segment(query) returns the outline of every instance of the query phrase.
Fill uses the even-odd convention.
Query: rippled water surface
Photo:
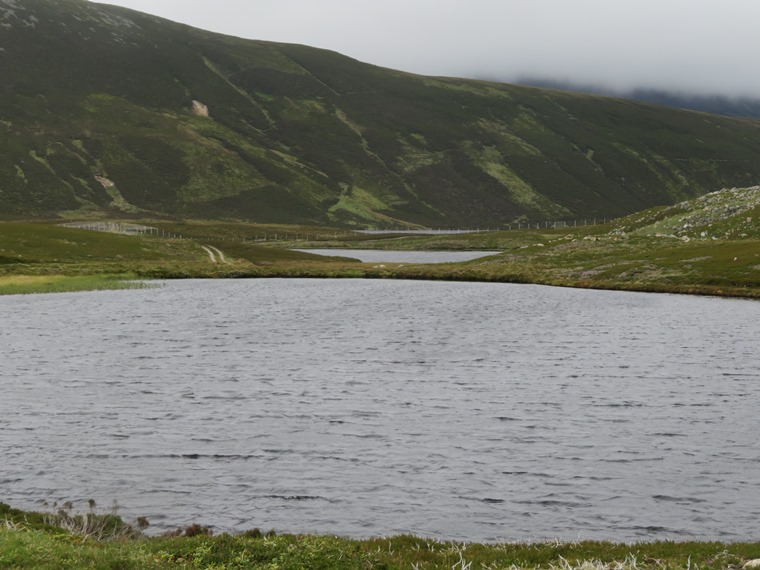
[[[382,281],[249,280],[173,282],[155,290],[1,297],[0,500],[24,508],[41,508],[42,501],[95,499],[102,506],[117,500],[126,519],[146,514],[156,530],[197,521],[230,531],[256,527],[362,536],[409,532],[435,537],[470,540],[611,539],[756,539],[760,530],[760,398],[759,303],[692,297],[575,290],[519,285]]]

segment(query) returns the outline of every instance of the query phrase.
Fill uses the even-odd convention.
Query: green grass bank
[[[130,281],[130,275],[12,275],[0,276],[0,295],[51,293],[76,292],[84,291],[105,290],[134,289],[146,287],[143,283]]]
[[[228,236],[226,226],[191,225],[199,235],[187,232],[183,239],[113,235],[35,224],[0,224],[0,294],[112,289],[134,286],[125,282],[135,279],[220,278],[347,278],[435,280],[528,283],[570,287],[760,298],[760,238],[683,240],[679,238],[617,233],[613,225],[568,229],[510,231],[448,236],[359,236],[349,234],[328,239],[295,239],[296,233],[266,242]],[[290,251],[294,248],[330,247],[414,250],[490,250],[502,253],[468,262],[437,264],[366,263],[343,257],[326,257]],[[13,233],[25,236],[14,241]]]
[[[249,569],[366,569],[530,569],[642,569],[737,569],[760,557],[760,543],[678,542],[651,542],[628,544],[601,542],[561,542],[478,544],[434,540],[408,535],[357,540],[325,535],[280,535],[255,529],[235,535],[225,534],[215,536],[204,526],[194,525],[164,536],[148,537],[113,514],[98,515],[92,512],[80,514],[63,511],[53,514],[21,511],[0,503],[0,568],[11,570],[20,569],[70,570],[97,569],[121,570],[168,569],[236,570]]]
[[[573,227],[516,229],[483,233],[443,235],[363,234],[334,228],[230,222],[139,220],[149,228],[149,235],[121,235],[60,226],[50,223],[0,223],[0,293],[12,293],[123,287],[131,279],[222,278],[345,278],[412,279],[529,283],[569,287],[760,298],[760,187],[726,189],[671,206],[651,209],[602,225]],[[381,249],[400,250],[481,250],[501,253],[467,262],[438,264],[366,263],[347,257],[321,256],[292,250],[301,248]]]

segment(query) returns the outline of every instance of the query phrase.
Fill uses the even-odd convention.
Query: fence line
[[[345,230],[340,232],[315,234],[305,233],[258,233],[247,236],[185,236],[167,231],[161,228],[122,222],[74,222],[61,224],[59,226],[95,231],[128,235],[154,236],[175,239],[185,239],[247,243],[291,241],[324,241],[353,238],[358,234],[369,235],[399,234],[408,235],[445,235],[476,234],[529,229],[563,229],[606,224],[608,219],[589,218],[588,219],[567,221],[515,222],[494,227],[480,228],[417,229],[399,228],[389,228],[374,230]]]
[[[175,239],[185,239],[182,235],[172,233],[160,228],[122,222],[75,222],[59,224],[62,227],[80,229],[108,233],[114,233],[126,235],[136,235],[165,237]]]
[[[402,234],[447,235],[478,233],[483,233],[529,229],[561,229],[578,227],[602,225],[606,224],[609,220],[605,218],[589,218],[580,220],[547,221],[533,222],[526,221],[520,222],[514,222],[493,227],[481,228],[470,228],[464,229],[460,228],[436,229],[431,229],[386,228],[378,230],[357,230],[357,233],[376,235],[395,233]]]
[[[226,241],[242,243],[276,241],[313,241],[336,240],[342,238],[354,237],[356,232],[347,230],[342,232],[335,232],[331,234],[285,233],[264,233],[251,236],[185,236],[167,231],[161,228],[121,222],[90,221],[92,222],[73,222],[61,224],[58,226],[107,233],[114,233],[126,235],[135,235],[165,237],[175,239],[186,239],[216,241]]]

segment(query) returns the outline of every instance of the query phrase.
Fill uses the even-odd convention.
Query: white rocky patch
[[[36,16],[32,15],[30,15],[28,19],[20,19],[20,21],[25,27],[36,28],[36,24],[40,21],[39,20]]]
[[[28,27],[35,28],[39,20],[34,14],[30,14],[25,18],[16,11],[28,12],[27,8],[20,4],[19,0],[0,0],[0,21],[3,21],[2,27],[9,28],[13,27],[10,21],[12,19],[20,22],[23,26]]]
[[[108,26],[139,29],[140,27],[137,23],[130,19],[125,17],[112,15],[101,12],[98,19],[100,22]]]
[[[0,0],[0,20],[18,19],[18,16],[16,14],[16,10],[23,9],[18,3],[18,0]],[[3,24],[4,27],[10,27],[10,24]]]

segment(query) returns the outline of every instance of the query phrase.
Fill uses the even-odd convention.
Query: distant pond
[[[299,249],[299,251],[318,255],[348,257],[369,263],[447,263],[468,261],[500,253],[499,251],[415,251],[379,250],[331,249]]]
[[[0,500],[24,509],[71,500],[84,510],[90,497],[106,509],[116,500],[125,519],[147,516],[154,532],[198,522],[231,531],[254,528],[364,536],[404,533],[469,541],[572,539],[644,540],[675,539],[757,540],[760,530],[760,450],[757,427],[760,416],[760,302],[695,297],[579,290],[524,285],[409,281],[261,279],[172,281],[157,289],[0,297],[2,366],[0,370]]]

